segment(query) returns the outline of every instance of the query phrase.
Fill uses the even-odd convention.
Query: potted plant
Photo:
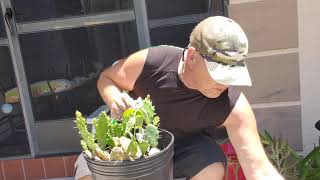
[[[271,136],[266,130],[261,136],[262,142],[266,149],[269,158],[273,164],[277,169],[286,179],[291,180],[320,180],[320,146],[315,146],[313,150],[307,154],[304,158],[300,157],[285,141],[280,138],[271,137]]]
[[[169,132],[158,128],[160,121],[159,117],[155,113],[155,109],[148,95],[144,100],[138,98],[135,102],[134,107],[127,109],[120,120],[113,119],[103,111],[98,117],[93,120],[93,127],[94,131],[90,132],[88,130],[86,118],[80,112],[76,111],[76,118],[75,122],[80,134],[82,138],[81,143],[86,161],[94,179],[119,180],[125,179],[154,180],[172,179],[172,168],[173,146],[174,136]]]

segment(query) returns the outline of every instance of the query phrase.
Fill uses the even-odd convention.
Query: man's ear
[[[186,60],[186,66],[188,69],[192,69],[195,63],[195,52],[196,52],[194,47],[188,47],[188,49],[186,51],[186,57],[185,62]]]

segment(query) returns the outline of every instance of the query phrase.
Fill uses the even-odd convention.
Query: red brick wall
[[[76,154],[71,156],[65,156],[45,158],[28,159],[10,160],[0,160],[0,180],[36,180],[50,178],[54,178],[69,177],[74,176],[74,164],[78,156]]]

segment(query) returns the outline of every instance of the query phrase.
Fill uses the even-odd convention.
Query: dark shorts
[[[226,157],[223,152],[219,145],[215,142],[214,138],[209,135],[205,133],[200,133],[190,136],[189,136],[175,140],[174,149],[173,166],[173,170],[174,178],[183,178],[190,179],[206,167],[214,163],[219,162],[223,163],[225,167],[227,162]]]

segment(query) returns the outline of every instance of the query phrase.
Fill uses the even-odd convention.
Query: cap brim
[[[246,64],[243,65],[245,66],[231,66],[220,64],[215,62],[211,62],[205,61],[208,71],[213,80],[221,84],[225,85],[244,86],[252,86],[251,78],[250,77]]]

